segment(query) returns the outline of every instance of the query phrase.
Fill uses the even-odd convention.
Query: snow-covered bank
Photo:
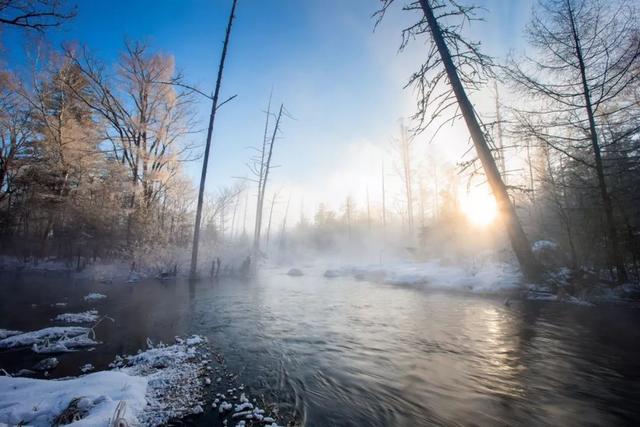
[[[135,425],[146,404],[147,379],[140,376],[133,376],[124,372],[112,371],[101,371],[73,379],[55,380],[44,380],[24,378],[0,377],[0,423],[11,425],[49,426],[57,424],[56,420],[69,406],[74,399],[81,399],[76,403],[79,420],[70,424],[76,426],[108,426],[120,401],[125,401],[127,410],[124,417],[130,425]]]
[[[112,370],[96,372],[72,379],[52,380],[7,377],[0,377],[0,423],[11,425],[24,424],[38,426],[54,425],[56,419],[71,405],[80,418],[70,424],[76,426],[109,426],[119,402],[124,402],[124,419],[131,425],[161,425],[172,419],[201,412],[204,401],[204,381],[202,377],[207,360],[200,348],[206,341],[198,336],[184,340],[178,339],[174,345],[150,345],[148,349],[132,356],[118,356],[112,365]]]
[[[380,280],[385,283],[397,285],[419,285],[431,288],[459,290],[483,293],[501,292],[516,289],[522,282],[522,277],[518,269],[508,263],[490,262],[480,264],[458,265],[447,265],[438,260],[420,263],[402,263],[379,266],[356,267],[350,270],[356,278],[368,280]]]
[[[312,267],[300,273],[306,274],[321,275],[330,280],[343,276],[353,277],[357,280],[363,280],[396,285],[419,286],[427,288],[443,289],[481,293],[496,293],[517,289],[522,283],[522,276],[517,267],[507,263],[493,261],[460,263],[456,264],[446,263],[440,260],[432,260],[425,262],[402,262],[360,266],[344,266],[340,268],[333,266]]]

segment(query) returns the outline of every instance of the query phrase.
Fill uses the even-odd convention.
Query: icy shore
[[[130,425],[156,425],[197,412],[197,407],[203,405],[203,383],[200,379],[205,362],[203,354],[198,348],[206,341],[198,336],[185,340],[177,340],[176,344],[151,346],[146,350],[132,356],[118,356],[112,366],[112,370],[91,373],[77,378],[55,380],[20,378],[5,376],[0,378],[0,423],[11,425],[24,424],[36,426],[47,426],[55,424],[57,418],[72,406],[79,419],[70,424],[78,426],[109,426],[119,402],[124,402],[124,412],[120,413]]]
[[[90,373],[79,377],[54,380],[25,378],[6,376],[0,377],[0,425],[19,425],[46,426],[64,423],[68,425],[106,427],[111,426],[115,420],[122,419],[130,425],[157,426],[212,410],[222,419],[224,425],[245,426],[245,424],[278,427],[276,421],[257,405],[257,399],[250,401],[242,386],[226,389],[227,394],[217,393],[214,399],[211,387],[227,386],[237,377],[226,372],[221,358],[217,357],[221,367],[213,367],[205,337],[192,336],[186,339],[176,338],[176,343],[169,345],[148,343],[148,348],[133,355],[116,356],[109,370]],[[219,377],[212,382],[211,375]],[[90,371],[93,367],[88,366],[86,370]]]

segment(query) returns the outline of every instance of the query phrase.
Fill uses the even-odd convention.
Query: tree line
[[[534,279],[545,272],[531,252],[530,237],[554,238],[570,256],[570,265],[575,268],[586,267],[617,284],[627,281],[631,270],[636,281],[639,277],[640,216],[637,194],[633,189],[639,178],[640,38],[637,5],[625,0],[606,2],[595,0],[538,0],[526,30],[527,56],[515,55],[502,63],[484,54],[479,42],[468,39],[465,29],[480,17],[478,7],[453,0],[419,0],[402,4],[402,8],[418,16],[417,22],[403,30],[401,49],[414,39],[427,41],[426,59],[408,82],[418,93],[414,132],[418,134],[428,129],[434,131],[453,120],[464,119],[475,149],[475,157],[465,166],[483,172],[496,199],[511,245],[524,273]],[[510,86],[521,98],[506,106],[503,118],[498,110],[493,123],[475,109],[469,97],[496,80]],[[526,151],[528,170],[521,171],[513,182],[509,176],[508,150]],[[380,21],[395,0],[382,0],[377,16]],[[503,143],[503,128],[512,142],[508,148]]]

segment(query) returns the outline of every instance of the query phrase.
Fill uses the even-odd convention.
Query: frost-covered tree
[[[545,144],[586,168],[587,175],[592,174],[596,181],[581,184],[591,186],[598,191],[605,224],[605,239],[609,265],[615,268],[619,283],[627,279],[624,255],[621,246],[610,179],[612,169],[607,163],[615,164],[623,151],[619,150],[619,142],[638,131],[635,115],[638,111],[637,99],[630,94],[638,84],[638,65],[640,61],[640,39],[636,7],[630,2],[619,0],[605,2],[597,0],[540,0],[527,31],[528,40],[535,54],[512,61],[507,71],[513,82],[537,102],[521,108],[518,116],[524,129]]]

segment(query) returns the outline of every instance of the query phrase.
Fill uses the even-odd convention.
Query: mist
[[[640,373],[640,213],[637,187],[640,183],[640,10],[631,0],[417,0],[262,2],[235,0],[169,2],[137,1],[5,0],[0,1],[0,425],[196,426],[633,425],[640,417],[637,381]]]

